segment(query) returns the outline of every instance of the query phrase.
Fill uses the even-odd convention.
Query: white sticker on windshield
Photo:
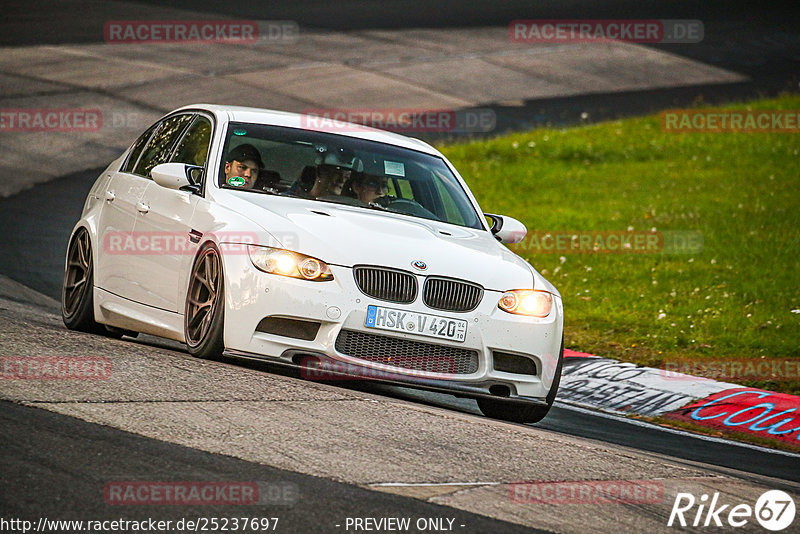
[[[384,160],[384,171],[386,175],[394,176],[405,177],[404,163],[400,162],[393,162]]]

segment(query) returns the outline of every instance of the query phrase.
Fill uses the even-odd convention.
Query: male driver
[[[242,144],[229,151],[224,168],[225,178],[225,183],[233,187],[249,189],[253,188],[258,178],[259,171],[265,167],[258,151],[255,147],[249,144]]]

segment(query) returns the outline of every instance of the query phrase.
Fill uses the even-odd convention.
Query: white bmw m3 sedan
[[[537,422],[547,414],[558,390],[563,358],[563,311],[560,293],[531,266],[502,244],[521,241],[526,227],[510,217],[484,213],[454,166],[432,146],[416,139],[347,123],[313,120],[304,115],[240,107],[193,105],[171,112],[146,130],[94,183],[68,244],[62,295],[62,315],[67,328],[116,336],[145,333],[184,342],[192,355],[210,360],[227,356],[260,359],[300,367],[308,378],[374,380],[474,398],[487,416],[518,422]]]

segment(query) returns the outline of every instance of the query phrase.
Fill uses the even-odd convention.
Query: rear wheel
[[[78,331],[99,334],[112,338],[121,338],[123,334],[136,337],[138,333],[108,326],[98,323],[94,319],[93,290],[93,262],[91,242],[88,231],[82,227],[75,233],[68,249],[67,260],[62,287],[62,319],[67,328]]]
[[[527,406],[521,403],[490,398],[477,398],[478,405],[482,413],[488,417],[519,423],[535,423],[541,421],[548,413],[556,397],[557,391],[559,387],[563,363],[563,335],[562,338],[560,351],[553,382],[546,398],[546,406]]]
[[[194,262],[189,282],[184,319],[184,333],[189,352],[194,356],[205,359],[220,359],[224,350],[223,333],[223,320],[224,312],[222,264],[220,253],[213,244],[206,244],[201,250]]]
[[[66,327],[72,330],[95,333],[102,333],[105,329],[94,320],[93,299],[93,263],[91,241],[87,229],[81,228],[75,233],[69,246],[62,287],[62,318]]]

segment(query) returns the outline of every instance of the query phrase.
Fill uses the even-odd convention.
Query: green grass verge
[[[800,133],[670,133],[662,131],[658,115],[644,117],[562,129],[542,129],[480,141],[438,147],[462,173],[485,211],[509,215],[522,221],[530,231],[658,231],[701,232],[703,249],[692,254],[548,254],[524,246],[517,250],[560,290],[564,300],[566,347],[655,367],[673,362],[724,359],[800,359],[800,314],[791,312],[800,306]],[[724,108],[800,109],[800,95],[785,95]],[[769,381],[772,390],[800,394],[800,380]]]

